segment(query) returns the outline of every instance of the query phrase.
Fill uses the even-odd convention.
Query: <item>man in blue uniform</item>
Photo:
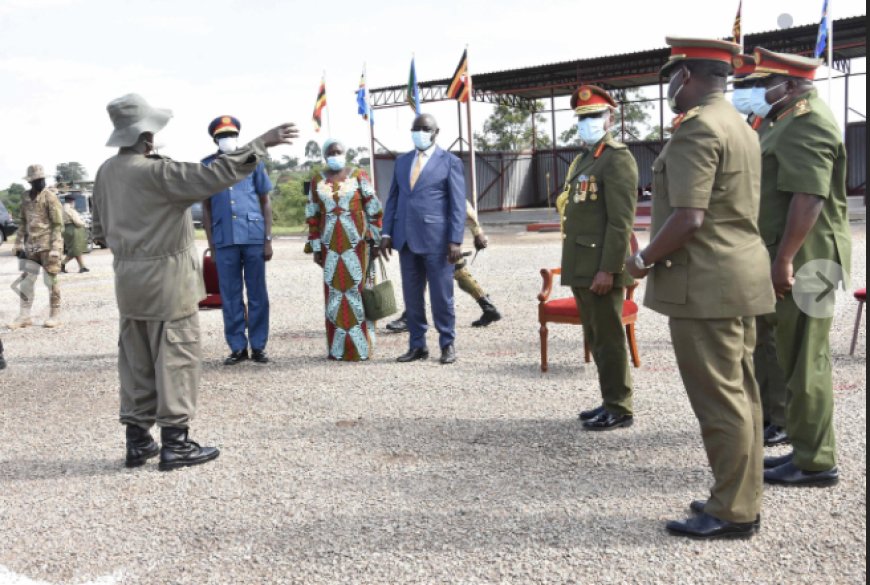
[[[234,365],[251,358],[258,363],[269,362],[265,352],[269,325],[269,302],[266,284],[265,263],[272,258],[272,210],[269,196],[272,186],[262,161],[253,173],[237,184],[214,195],[203,203],[203,223],[211,252],[217,266],[225,329],[225,338],[232,351],[223,364]],[[218,148],[218,152],[203,159],[203,164],[208,166],[222,154],[234,152],[237,148],[241,123],[233,116],[220,116],[209,124],[208,131]],[[247,319],[242,289],[247,288]],[[248,354],[249,343],[252,351]]]

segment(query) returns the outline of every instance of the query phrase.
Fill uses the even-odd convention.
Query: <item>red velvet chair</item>
[[[577,325],[583,325],[574,296],[550,300],[554,281],[554,277],[561,274],[561,268],[541,269],[541,274],[543,281],[542,289],[538,296],[541,345],[541,370],[545,373],[548,369],[548,323],[555,323]],[[638,313],[638,306],[634,299],[634,292],[637,284],[625,288],[626,298],[623,305],[623,312],[622,321],[626,328],[627,341],[633,365],[638,368],[641,364],[636,341],[635,329]],[[630,246],[632,254],[636,253],[638,249],[638,243],[635,234],[631,233]],[[591,359],[591,352],[584,338],[584,346],[585,362],[589,363]]]
[[[199,302],[199,308],[202,310],[221,309],[222,305],[219,286],[218,274],[215,262],[210,253],[210,249],[206,249],[203,256],[203,274],[207,297]]]
[[[854,293],[854,297],[859,301],[857,316],[854,328],[850,351],[850,356],[854,354],[856,347],[862,316],[864,305],[866,301],[866,288],[862,288]]]

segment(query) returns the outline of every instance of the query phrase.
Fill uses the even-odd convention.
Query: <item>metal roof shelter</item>
[[[472,99],[478,102],[532,108],[538,100],[549,99],[549,108],[537,113],[550,114],[552,122],[553,144],[552,153],[556,157],[555,98],[569,95],[581,84],[596,84],[612,91],[622,106],[627,102],[624,91],[631,88],[659,85],[660,128],[664,129],[664,90],[659,70],[670,54],[668,47],[631,53],[590,58],[488,73],[473,73]],[[851,73],[851,59],[866,57],[866,15],[834,20],[833,65],[840,73],[833,78],[846,78],[845,113],[848,122],[848,80]],[[744,35],[744,46],[747,53],[760,46],[774,51],[801,54],[812,54],[815,48],[818,23],[790,28]],[[370,90],[372,108],[377,109],[407,107],[407,85],[397,85]],[[450,101],[446,94],[451,78],[419,82],[421,102]],[[463,142],[460,123],[460,151]],[[559,184],[558,171],[554,185]],[[659,137],[664,140],[663,130]]]

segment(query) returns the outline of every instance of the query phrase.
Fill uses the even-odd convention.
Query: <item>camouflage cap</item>
[[[26,174],[24,180],[31,182],[40,179],[45,179],[46,175],[43,166],[39,164],[33,164],[28,166]]]

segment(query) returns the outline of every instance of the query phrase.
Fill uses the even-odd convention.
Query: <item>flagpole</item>
[[[473,85],[469,62],[467,55],[467,51],[468,47],[466,45],[466,75],[468,87],[467,114],[467,120],[468,138],[470,157],[471,185],[472,201],[473,207],[476,213],[478,209],[477,179],[475,149],[471,110],[471,104],[473,100]]]
[[[375,174],[375,143],[373,123],[373,112],[370,101],[368,89],[367,70],[366,64],[364,62],[364,78],[365,82],[364,91],[365,106],[368,114],[368,123],[370,131],[370,178],[373,190],[377,193],[377,188]]]
[[[327,96],[325,108],[326,112],[328,132],[330,137],[332,137],[331,125],[330,114],[329,100]],[[325,92],[325,69],[323,72],[323,76],[324,94]]]
[[[826,19],[827,17],[827,46],[828,68],[828,103],[829,107],[832,107],[832,79],[833,57],[833,47],[834,43],[833,32],[833,21],[831,9],[832,1],[828,0]]]

